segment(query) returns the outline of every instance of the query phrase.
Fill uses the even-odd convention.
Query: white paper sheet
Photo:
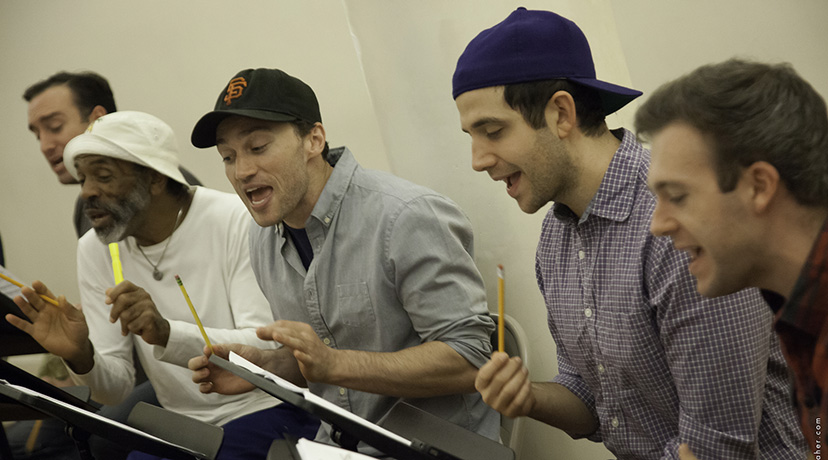
[[[319,443],[302,438],[297,441],[296,446],[297,451],[300,455],[302,460],[377,460],[374,458],[363,454],[350,451],[335,446]]]
[[[254,373],[264,377],[289,390],[303,395],[305,399],[329,410],[345,417],[358,424],[371,429],[399,442],[404,445],[408,446],[412,445],[410,441],[380,426],[366,420],[318,396],[311,393],[309,389],[299,387],[292,383],[262,368],[231,351],[229,355],[229,361]]]

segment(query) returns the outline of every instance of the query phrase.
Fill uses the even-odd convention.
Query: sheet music
[[[408,446],[412,445],[410,441],[386,429],[352,413],[310,392],[309,388],[302,388],[261,368],[232,351],[229,354],[229,361],[255,374],[262,376],[284,388],[299,394],[303,395],[305,399],[349,419],[349,420],[380,433],[404,445]]]
[[[10,298],[13,298],[18,295],[22,295],[20,293],[21,289],[19,287],[4,280],[0,280],[0,293]],[[1,264],[0,267],[0,272],[7,276],[14,279],[19,279],[3,267]]]
[[[300,454],[301,460],[376,460],[375,458],[359,453],[350,451],[337,447],[308,440],[304,438],[300,438],[296,444],[296,451]]]
[[[272,381],[278,385],[286,389],[295,393],[303,394],[309,391],[307,388],[302,388],[264,369],[249,361],[232,351],[229,352],[229,361],[257,375],[259,375]]]

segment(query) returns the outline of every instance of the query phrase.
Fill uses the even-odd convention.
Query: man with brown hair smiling
[[[535,263],[537,281],[547,307],[549,329],[557,345],[558,373],[551,382],[532,382],[520,360],[498,352],[480,371],[475,385],[488,404],[508,417],[528,416],[577,436],[601,442],[620,459],[675,459],[680,443],[688,442],[706,458],[790,460],[802,456],[802,441],[795,431],[795,417],[787,403],[787,373],[777,341],[770,330],[771,316],[757,291],[745,291],[714,300],[700,297],[686,268],[686,255],[648,232],[655,200],[645,184],[650,155],[627,129],[610,130],[604,119],[642,93],[597,79],[588,41],[575,23],[552,12],[518,9],[502,22],[478,34],[459,57],[452,85],[462,129],[471,136],[472,168],[505,183],[507,192],[525,213],[533,213],[553,201],[543,223]]]

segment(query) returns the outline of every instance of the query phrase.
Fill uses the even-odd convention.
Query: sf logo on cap
[[[246,80],[242,77],[238,77],[231,80],[228,85],[227,89],[227,93],[223,99],[226,105],[230,105],[233,99],[241,97],[243,91],[247,84]]]

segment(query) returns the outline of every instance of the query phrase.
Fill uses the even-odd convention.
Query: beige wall
[[[59,70],[96,70],[110,79],[119,108],[151,112],[171,124],[178,134],[183,163],[209,187],[230,191],[216,152],[191,148],[188,135],[196,119],[211,108],[222,85],[239,69],[249,67],[279,67],[307,81],[317,92],[331,145],[347,144],[365,166],[390,171],[449,195],[465,209],[476,229],[476,260],[488,286],[489,298],[495,300],[495,265],[502,262],[507,270],[507,308],[529,333],[533,377],[548,379],[556,373],[554,346],[545,324],[545,309],[534,282],[533,255],[542,215],[523,215],[499,185],[470,169],[469,139],[460,131],[449,82],[457,56],[476,33],[506,17],[517,5],[554,10],[576,21],[589,37],[600,78],[647,91],[703,63],[738,55],[776,61],[789,60],[823,94],[828,94],[824,47],[828,33],[818,22],[828,17],[828,4],[820,0],[774,1],[770,0],[692,1],[605,0],[511,1],[496,0],[410,1],[366,0],[264,1],[230,2],[215,0],[116,2],[101,0],[0,0],[0,137],[3,141],[0,169],[0,226],[8,267],[26,282],[41,278],[57,292],[78,300],[74,256],[76,241],[70,220],[77,187],[59,185],[38,151],[36,141],[26,129],[26,106],[20,96],[28,85]],[[605,459],[611,455],[601,446],[585,441],[573,441],[557,430],[531,422],[527,430],[522,459]],[[610,118],[610,126],[629,126],[637,103]]]

